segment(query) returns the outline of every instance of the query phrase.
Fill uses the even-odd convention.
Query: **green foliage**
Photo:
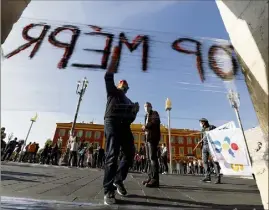
[[[46,143],[45,141],[45,146],[48,145],[48,146],[52,145],[52,140],[51,139],[47,139]]]

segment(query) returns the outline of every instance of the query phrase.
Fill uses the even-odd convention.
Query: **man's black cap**
[[[198,121],[203,122],[207,122],[209,121],[205,118],[202,118]]]

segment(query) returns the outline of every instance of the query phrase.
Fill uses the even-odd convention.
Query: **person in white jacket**
[[[69,158],[68,165],[71,166],[71,160],[72,162],[72,166],[77,166],[78,146],[79,146],[78,144],[77,137],[70,136],[69,143],[68,147],[70,148],[70,154]]]

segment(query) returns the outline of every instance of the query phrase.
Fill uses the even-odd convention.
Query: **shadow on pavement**
[[[24,182],[38,182],[40,181],[30,180],[24,179],[15,177],[13,176],[9,176],[1,175],[1,181],[10,180]]]
[[[193,191],[191,190],[200,191],[206,191],[221,192],[225,191],[226,192],[232,192],[249,193],[259,193],[259,190],[257,189],[247,190],[249,189],[237,189],[221,188],[215,188],[213,187],[211,188],[203,186],[202,187],[184,186],[172,186],[164,185],[160,185],[160,188],[176,189],[181,190],[188,190]],[[224,185],[223,183],[222,186]]]
[[[231,205],[226,205],[210,203],[202,202],[197,202],[189,200],[184,200],[167,198],[163,198],[150,196],[146,196],[147,199],[157,200],[160,201],[155,203],[153,202],[142,202],[138,201],[118,200],[119,204],[128,205],[133,204],[131,205],[136,205],[152,207],[159,207],[172,208],[193,209],[195,208],[200,209],[204,209],[225,210],[235,210],[233,209],[242,210],[254,210],[252,209],[259,210],[263,210],[263,206],[261,205],[246,205],[238,204],[240,205],[235,204]],[[145,198],[145,196],[135,195],[130,195],[127,197],[134,198]],[[173,203],[177,203],[180,205],[164,204],[161,202],[164,201]]]
[[[28,176],[43,177],[54,177],[52,176],[42,174],[28,173],[21,172],[7,171],[1,171],[1,176],[4,175],[11,175],[24,176]]]

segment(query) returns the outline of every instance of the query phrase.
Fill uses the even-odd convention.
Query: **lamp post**
[[[70,134],[71,137],[73,137],[78,114],[81,102],[88,85],[88,81],[86,77],[83,77],[85,78],[81,81],[78,81],[77,84],[76,94],[80,96],[79,97],[78,101],[74,118],[71,129]],[[67,162],[69,154],[68,150],[66,148],[66,152],[63,155],[61,162],[61,165],[67,165]]]
[[[252,165],[252,162],[250,158],[250,154],[247,141],[245,135],[241,119],[239,111],[240,102],[240,98],[239,93],[232,91],[234,90],[229,90],[229,92],[227,96],[229,100],[231,106],[234,110],[238,121],[239,126],[242,132],[243,136],[246,146],[247,152],[249,157],[250,165]]]
[[[84,77],[83,81],[78,81],[77,85],[76,94],[80,95],[79,96],[79,99],[77,105],[75,116],[74,115],[74,120],[72,124],[71,133],[72,137],[74,135],[74,131],[76,123],[79,110],[81,101],[82,101],[82,98],[85,92],[88,85],[88,81],[86,77]]]
[[[31,118],[30,120],[31,122],[28,132],[24,141],[24,143],[22,147],[21,152],[20,161],[24,161],[22,159],[23,156],[22,156],[24,152],[23,151],[26,145],[26,143],[32,128],[34,122],[36,122],[38,116],[36,112],[36,114],[35,117]]]
[[[168,130],[169,146],[169,160],[170,158],[169,162],[170,174],[172,174],[172,153],[171,138],[171,133],[170,118],[170,112],[172,108],[172,104],[169,98],[167,98],[166,101],[165,105],[165,109],[168,113]]]

